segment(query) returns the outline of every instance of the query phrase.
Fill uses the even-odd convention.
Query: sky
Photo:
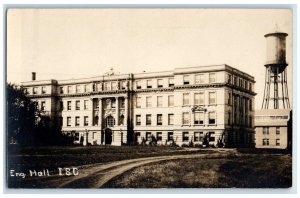
[[[37,72],[37,80],[83,78],[103,75],[112,68],[118,73],[135,73],[172,70],[179,67],[203,66],[208,65],[227,64],[255,77],[255,90],[257,94],[255,102],[256,110],[261,108],[265,80],[266,42],[264,35],[275,30],[288,33],[286,44],[288,65],[287,70],[290,101],[292,106],[292,52],[293,42],[292,27],[293,23],[292,16],[292,10],[285,9],[173,9],[106,9],[9,9],[7,16],[7,81],[19,84],[22,82],[31,80],[31,72]]]

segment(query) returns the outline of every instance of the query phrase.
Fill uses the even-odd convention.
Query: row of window
[[[252,83],[242,78],[240,78],[236,76],[230,75],[232,74],[227,74],[227,83],[233,84],[242,88],[252,91]]]
[[[271,127],[263,127],[263,134],[265,135],[269,135],[269,128]],[[276,134],[280,134],[280,127],[275,127],[276,131],[275,129],[276,133]]]
[[[87,84],[79,85],[81,84],[76,85],[60,86],[59,88],[59,92],[60,94],[69,93],[67,94],[74,93],[84,93],[92,91],[94,92],[97,91],[103,91],[101,90],[107,91],[114,90],[118,90],[120,89],[125,90],[127,86],[127,81],[111,81],[113,82],[109,82],[99,83],[101,82],[91,84]],[[91,86],[92,84],[92,88]]]
[[[32,93],[35,94],[41,93],[42,94],[46,94],[46,87],[44,86],[40,86],[42,87],[33,87],[32,89]],[[28,94],[29,93],[28,88],[25,88],[25,93]],[[39,91],[40,88],[40,93]]]
[[[251,111],[253,110],[253,106],[252,102],[253,102],[252,100],[246,97],[243,97],[239,95],[233,94],[232,93],[228,91],[227,94],[228,99],[227,102],[228,105],[234,105],[237,108],[235,109],[239,108],[240,110],[245,109],[247,111]],[[232,104],[232,100],[235,103],[233,104]]]
[[[83,126],[88,126],[89,124],[89,120],[88,116],[83,116]],[[75,116],[75,126],[81,126],[80,121],[80,116]],[[69,116],[67,117],[66,118],[67,121],[66,126],[72,126],[71,119],[73,117]],[[60,117],[60,126],[63,126],[64,120],[64,118],[62,117]]]
[[[194,93],[194,105],[205,105],[205,97],[204,92],[199,92],[201,93]],[[211,105],[215,105],[216,103],[216,93],[214,92],[209,92],[209,99],[208,104]],[[183,101],[182,105],[185,106],[190,105],[190,93],[183,93]],[[168,107],[173,107],[174,105],[174,95],[168,95]],[[163,107],[163,96],[157,96],[157,100],[156,107]],[[152,96],[146,96],[146,107],[153,107],[152,102]],[[136,97],[136,108],[141,108],[141,97]]]
[[[266,138],[262,140],[262,145],[265,146],[269,146],[269,139]],[[276,139],[276,143],[275,141],[276,145],[276,146],[280,146],[280,139]]]
[[[84,100],[83,103],[83,110],[88,110],[89,108],[89,100]],[[75,103],[75,110],[81,110],[81,104],[80,106],[81,101],[80,100],[76,100]],[[72,101],[67,101],[67,110],[72,110]],[[60,101],[60,110],[64,110],[65,109],[64,106],[64,102],[62,101]]]
[[[190,133],[188,132],[182,132],[182,141],[185,142],[193,141],[194,142],[203,142],[205,137],[205,133],[203,132],[194,132],[190,140]],[[158,141],[162,141],[162,132],[156,132],[155,136],[154,134],[150,132],[146,132],[145,136],[145,140],[148,141],[152,141],[153,138],[157,139],[155,140]],[[215,136],[214,138],[215,132],[208,132],[207,135],[209,143],[210,142],[214,142],[215,140]],[[174,136],[173,132],[168,132],[167,137],[167,141],[172,141],[174,140]],[[135,136],[137,140],[140,138],[141,138],[140,132],[136,132],[135,135]]]
[[[194,112],[194,125],[204,125],[205,121],[204,116],[205,118],[204,112]],[[191,119],[190,113],[188,112],[184,112],[182,115],[182,124],[185,125],[189,125],[191,122],[190,117]],[[208,122],[206,122],[210,125],[215,125],[216,123],[216,113],[214,112],[208,112]],[[163,114],[156,114],[156,125],[158,126],[163,125]],[[174,125],[174,114],[168,114],[168,125]],[[146,114],[146,125],[152,125],[152,115],[150,114]],[[139,126],[141,125],[141,115],[136,115],[136,125]]]

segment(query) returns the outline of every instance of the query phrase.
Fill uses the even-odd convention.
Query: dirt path
[[[120,175],[125,172],[133,168],[144,165],[150,163],[162,161],[167,160],[179,159],[192,158],[202,158],[207,156],[212,157],[223,156],[229,154],[226,152],[221,152],[214,154],[192,154],[180,155],[166,156],[150,157],[134,159],[118,161],[105,164],[100,164],[86,165],[79,168],[80,172],[79,176],[65,177],[57,177],[53,178],[49,181],[51,186],[61,188],[100,188],[106,183],[113,178]]]

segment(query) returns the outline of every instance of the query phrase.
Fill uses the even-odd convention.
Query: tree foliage
[[[36,106],[24,93],[24,89],[14,84],[7,84],[7,96],[6,100],[7,112],[7,137],[10,142],[16,142],[20,144],[31,144],[34,140],[34,132],[36,127],[35,123],[35,119],[38,113]]]

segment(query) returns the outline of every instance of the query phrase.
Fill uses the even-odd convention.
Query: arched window
[[[115,124],[115,120],[112,116],[108,116],[106,119],[106,123],[107,127],[113,127]]]

